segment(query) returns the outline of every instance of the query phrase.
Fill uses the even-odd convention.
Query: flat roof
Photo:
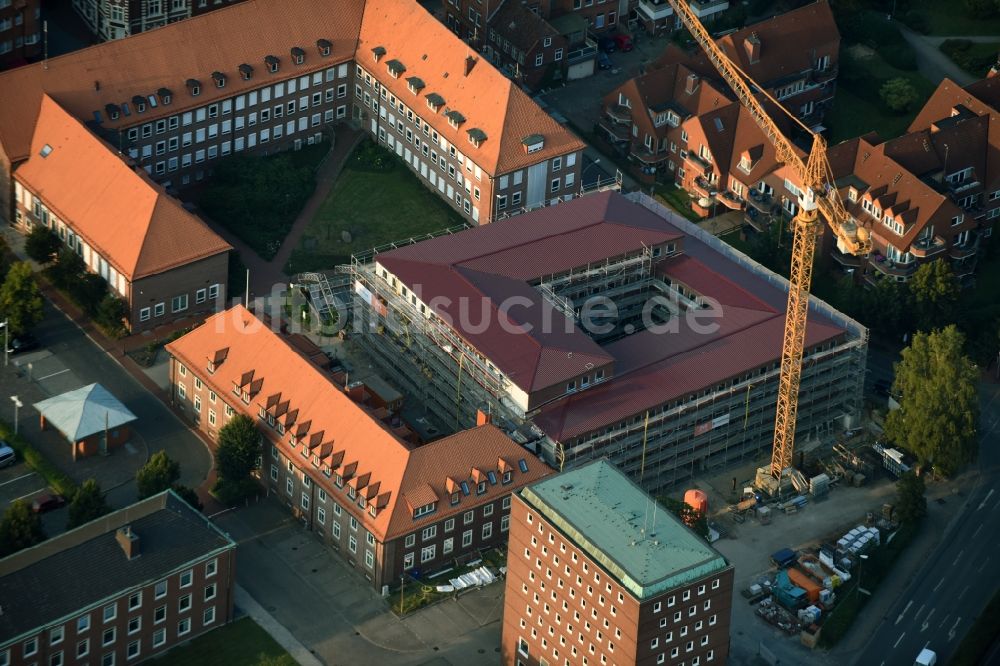
[[[688,584],[729,566],[725,558],[706,543],[608,461],[601,459],[570,471],[547,478],[523,489],[519,496],[565,534],[639,599],[646,599]]]

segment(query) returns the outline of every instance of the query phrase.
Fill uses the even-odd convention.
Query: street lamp
[[[585,167],[581,173],[581,191],[585,190],[586,188],[585,178],[587,170],[596,165],[600,164],[601,160],[600,158],[596,158]],[[596,184],[599,184],[600,180],[599,175]]]
[[[18,433],[18,412],[19,408],[24,406],[17,395],[13,395],[9,397],[13,403],[15,407],[14,418],[14,434],[17,435]]]
[[[7,367],[8,363],[9,347],[9,320],[5,319],[3,322],[0,322],[0,327],[4,328],[4,367]]]

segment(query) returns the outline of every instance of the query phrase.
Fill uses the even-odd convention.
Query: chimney
[[[688,95],[693,94],[696,90],[699,84],[699,79],[696,73],[689,73],[686,78],[686,83],[685,90]]]
[[[761,43],[756,32],[752,32],[744,41],[744,47],[748,56],[750,64],[755,64],[759,62],[761,50]]]
[[[356,381],[349,384],[345,387],[345,393],[356,403],[363,403],[365,396],[365,384],[360,381]]]
[[[476,423],[477,427],[485,425],[491,423],[492,419],[491,414],[487,413],[480,409],[477,412],[477,419]]]
[[[464,72],[465,76],[468,76],[477,62],[477,59],[469,55],[465,60],[465,67]]]
[[[128,560],[132,560],[140,555],[140,543],[139,536],[132,531],[130,526],[127,525],[116,530],[116,540],[122,549]]]

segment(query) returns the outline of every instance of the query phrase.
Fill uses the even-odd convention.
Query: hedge
[[[74,480],[60,470],[37,449],[19,435],[15,435],[11,425],[4,421],[0,420],[0,438],[7,442],[11,446],[30,468],[44,478],[46,482],[55,492],[69,500],[75,495],[78,485]]]

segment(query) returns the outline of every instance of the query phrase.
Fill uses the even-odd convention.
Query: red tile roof
[[[14,177],[43,200],[46,206],[131,281],[166,271],[176,267],[231,250],[231,246],[149,179],[144,170],[132,168],[107,145],[95,136],[49,97],[44,94],[34,130],[29,159],[17,169]]]
[[[421,521],[413,521],[413,509],[440,500],[433,519],[470,508],[468,498],[452,508],[447,498],[448,478],[461,482],[472,478],[472,469],[498,470],[498,459],[526,460],[527,474],[515,469],[512,485],[490,484],[484,497],[471,496],[473,502],[490,501],[551,471],[493,425],[485,425],[415,448],[395,436],[386,425],[373,418],[372,414],[349,398],[330,378],[296,351],[283,336],[271,330],[241,305],[211,317],[201,326],[167,346],[167,351],[199,377],[225,401],[256,419],[260,407],[274,411],[279,402],[297,416],[296,434],[301,438],[298,453],[275,431],[268,431],[271,439],[280,439],[280,447],[288,459],[298,461],[330,492],[340,492],[322,470],[326,468],[344,475],[346,483],[373,500],[379,509],[375,518],[352,502],[340,502],[382,541],[391,540],[420,527]],[[248,406],[232,394],[234,386],[257,384]],[[205,366],[223,348],[229,349],[224,360],[210,375]],[[302,446],[312,446],[311,464],[306,466],[300,452]],[[314,447],[315,439],[324,442]]]

